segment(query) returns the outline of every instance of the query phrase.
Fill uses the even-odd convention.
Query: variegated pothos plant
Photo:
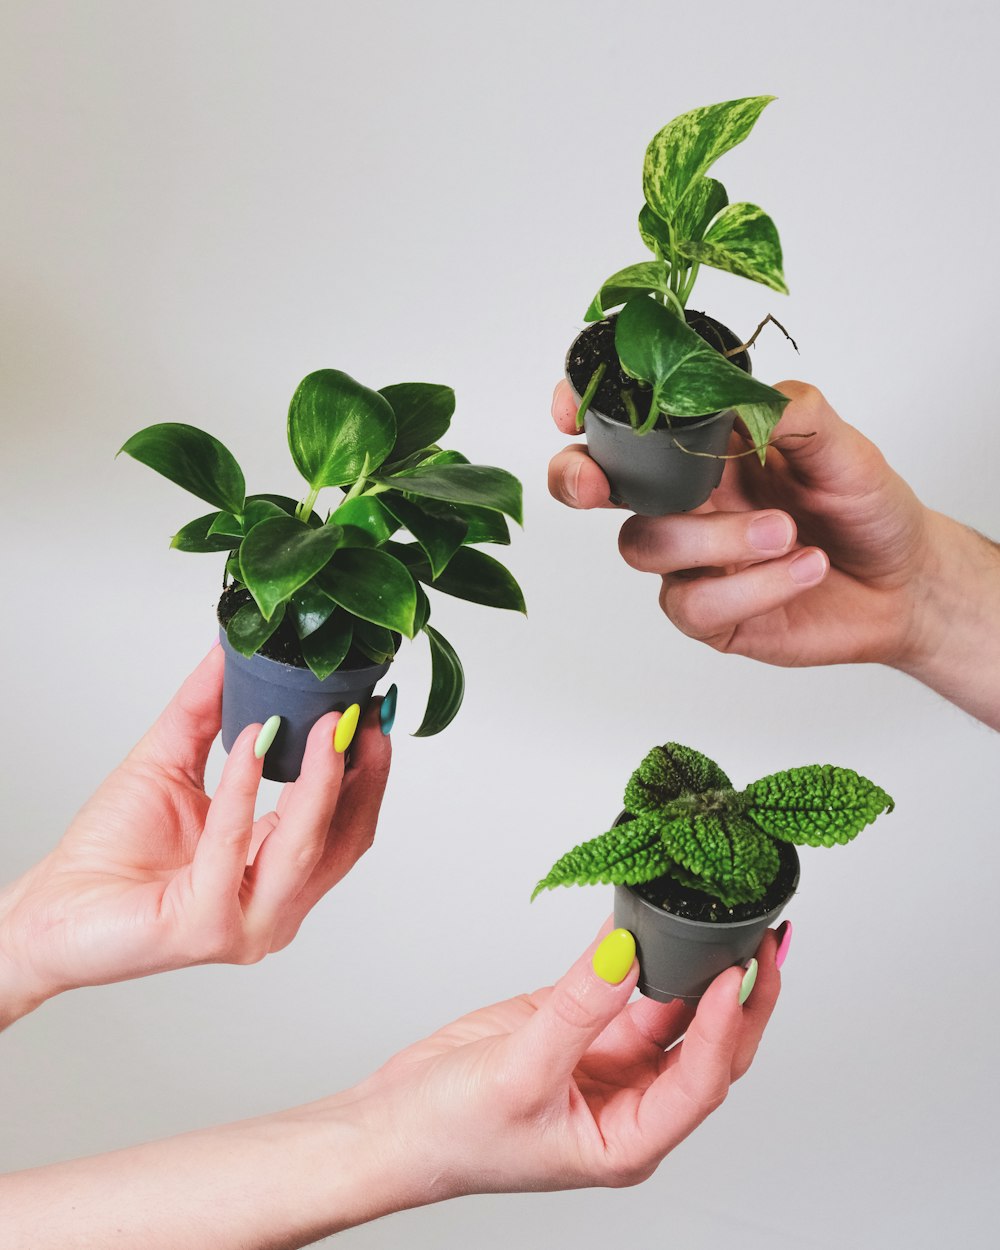
[[[739,348],[722,355],[688,326],[684,316],[700,267],[705,265],[739,275],[787,295],[780,242],[773,220],[755,204],[730,202],[723,184],[706,173],[720,156],[745,140],[772,96],[755,96],[697,108],[672,120],[655,135],[646,150],[643,174],[644,203],[638,218],[640,237],[656,258],[626,267],[607,278],[588,308],[584,320],[597,321],[624,304],[615,324],[615,346],[624,372],[652,389],[649,413],[639,413],[630,394],[621,396],[638,433],[648,432],[660,417],[693,418],[731,407],[742,417],[763,463],[769,438],[788,399],[779,392],[753,378],[728,360]],[[579,427],[604,373],[600,366],[583,393],[577,419]]]

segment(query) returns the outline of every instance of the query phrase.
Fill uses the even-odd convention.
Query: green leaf
[[[467,533],[464,541],[466,545],[470,544],[489,543],[500,545],[509,545],[511,540],[507,522],[501,513],[482,508],[467,506],[459,509],[459,514],[467,525]]]
[[[701,242],[694,241],[681,244],[680,251],[687,259],[741,276],[763,284],[783,294],[788,294],[782,268],[782,253],[777,229],[772,219],[757,206],[746,203],[737,203],[727,207],[714,222]]]
[[[278,494],[262,493],[253,495],[247,497],[246,506],[247,513],[251,511],[251,505],[261,502],[275,505],[282,513],[293,516],[297,513],[298,501],[290,497]],[[324,523],[314,510],[306,522],[311,526],[316,527]],[[265,513],[252,513],[262,520]],[[270,515],[277,515],[275,512]]]
[[[715,179],[705,177],[699,179],[692,185],[679,206],[673,224],[675,246],[682,242],[702,239],[711,221],[728,204],[728,195],[723,185]],[[671,254],[671,234],[668,225],[650,209],[648,205],[643,205],[638,218],[639,231],[645,245],[656,254],[669,258]]]
[[[331,515],[330,521],[342,527],[345,532],[341,547],[379,547],[388,540],[398,527],[398,523],[386,510],[377,497],[364,495],[344,502]]]
[[[274,501],[259,496],[247,499],[244,514],[244,529],[247,534],[257,525],[265,520],[275,518],[286,518],[289,514],[286,510]]]
[[[225,576],[231,579],[235,582],[241,584],[241,576],[239,564],[239,550],[235,549],[227,560],[225,571]]]
[[[356,617],[353,622],[354,643],[373,663],[382,663],[393,658],[396,653],[396,641],[398,637],[383,626],[372,623]]]
[[[784,406],[789,401],[777,391],[756,380],[731,363],[672,312],[651,300],[640,298],[627,303],[616,322],[615,345],[623,367],[630,375],[651,384],[655,408],[672,416],[691,417],[705,415],[742,404],[767,404]]]
[[[415,582],[415,587],[417,594],[414,622],[414,635],[424,629],[430,616],[431,606],[427,595],[419,584]]]
[[[609,311],[635,296],[656,292],[663,293],[669,289],[669,273],[666,265],[661,260],[637,263],[617,272],[607,279],[593,299],[584,316],[584,320],[590,322],[604,318]]]
[[[299,385],[291,401],[288,417],[288,441],[294,463],[312,489],[353,483],[365,469],[373,470],[381,464],[396,440],[396,427],[391,405],[379,393],[365,387],[340,370],[324,369],[308,375]]]
[[[320,589],[314,581],[309,581],[294,592],[286,608],[286,613],[291,620],[300,641],[308,637],[324,625],[337,610],[336,604]]]
[[[780,862],[776,845],[749,820],[735,812],[722,810],[697,813],[673,819],[661,827],[660,834],[666,855],[684,870],[683,878],[730,906],[761,898],[777,874]]]
[[[429,640],[432,663],[432,678],[428,700],[421,724],[412,736],[421,737],[433,736],[448,726],[457,713],[464,698],[464,673],[460,660],[449,642],[437,631],[426,624],[422,630]]]
[[[240,543],[240,537],[213,533],[211,528],[219,513],[213,512],[190,522],[184,526],[172,537],[170,547],[189,552],[214,552],[237,549]]]
[[[646,202],[655,213],[666,221],[674,221],[679,207],[692,185],[722,155],[740,143],[748,136],[761,112],[774,96],[759,96],[739,99],[694,109],[674,119],[659,131],[648,146],[644,160],[643,187]]]
[[[656,819],[645,816],[616,825],[610,830],[574,848],[559,859],[533,890],[532,901],[541,891],[563,885],[617,884],[636,885],[662,875],[670,865],[670,860],[664,849]]]
[[[242,522],[230,512],[222,511],[215,515],[215,519],[208,530],[208,536],[217,536],[242,538],[244,531]]]
[[[662,812],[670,803],[684,795],[703,795],[715,792],[732,791],[732,783],[720,767],[708,757],[691,748],[675,742],[668,742],[649,751],[631,777],[626,787],[624,798],[625,808],[632,815]]]
[[[309,668],[321,681],[339,668],[351,648],[353,633],[353,622],[350,614],[336,610],[325,623],[301,641],[302,652]]]
[[[379,477],[378,481],[398,490],[412,494],[458,504],[479,506],[505,513],[522,525],[522,488],[517,478],[501,468],[460,463],[438,463],[414,469],[403,475]]]
[[[270,619],[277,607],[285,602],[327,564],[339,545],[342,535],[339,527],[329,525],[314,529],[291,517],[283,516],[262,521],[245,537],[240,550],[240,580],[248,587],[266,619]]]
[[[162,423],[145,428],[134,435],[123,445],[118,454],[124,452],[215,507],[234,514],[241,514],[244,506],[245,484],[243,473],[235,459],[225,446],[211,435],[195,427],[179,423]]]
[[[747,787],[742,793],[748,816],[771,837],[800,845],[827,846],[852,840],[858,832],[884,812],[891,812],[895,806],[892,798],[875,783],[851,770],[830,765],[813,765],[787,770],[764,778]]]
[[[783,405],[767,403],[769,404],[740,404],[735,406],[735,410],[743,422],[751,436],[760,462],[764,465],[771,435],[782,415]]]
[[[413,638],[416,604],[416,586],[407,567],[385,551],[362,548],[347,548],[338,551],[318,579],[319,587],[334,601],[352,614]]]
[[[435,444],[448,429],[455,410],[455,395],[452,388],[442,385],[423,383],[401,383],[381,388],[379,393],[389,402],[395,417],[397,432],[395,443],[387,459],[387,463],[395,463]]]
[[[518,583],[505,567],[486,553],[472,548],[460,548],[453,556],[446,569],[436,578],[428,576],[431,571],[428,565],[416,569],[416,576],[443,593],[487,606],[526,613],[525,601]]]
[[[442,574],[465,539],[468,531],[468,524],[458,517],[432,514],[396,491],[389,491],[380,497],[383,506],[416,540],[427,556],[433,578]]]
[[[284,614],[283,608],[277,610],[269,620],[264,618],[254,602],[249,602],[240,607],[226,625],[226,636],[231,646],[241,654],[248,657],[256,653],[263,644],[270,638],[280,625]]]

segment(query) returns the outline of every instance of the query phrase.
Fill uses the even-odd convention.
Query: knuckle
[[[564,984],[557,987],[550,999],[549,1009],[560,1023],[574,1031],[585,1031],[593,1026],[593,1015],[586,1001],[586,990],[579,984],[574,983],[568,985]]]

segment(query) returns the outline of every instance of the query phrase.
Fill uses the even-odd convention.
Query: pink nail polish
[[[775,957],[775,965],[776,969],[780,970],[786,959],[791,942],[792,934],[792,925],[789,920],[785,920],[779,927],[777,931],[778,945]]]

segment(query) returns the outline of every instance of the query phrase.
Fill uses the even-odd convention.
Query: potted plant
[[[585,429],[589,451],[608,477],[614,500],[647,516],[686,511],[704,502],[721,479],[726,450],[736,415],[740,417],[763,464],[770,436],[788,399],[752,377],[748,350],[768,320],[782,327],[769,314],[746,342],[715,318],[687,308],[700,267],[705,265],[740,275],[787,295],[779,237],[772,219],[753,203],[730,203],[724,186],[706,173],[718,158],[745,139],[772,96],[758,96],[698,108],[673,119],[654,136],[645,153],[643,184],[645,201],[638,217],[639,234],[654,258],[615,272],[601,287],[584,316],[592,324],[575,339],[567,354],[566,373],[579,401],[578,428]]]
[[[212,505],[213,511],[181,527],[170,544],[183,551],[228,553],[218,614],[226,657],[222,736],[227,751],[245,724],[281,720],[266,757],[264,776],[284,782],[297,777],[309,728],[324,713],[364,704],[390,665],[402,636],[425,635],[430,647],[432,669],[429,699],[417,736],[435,735],[454,719],[464,696],[463,668],[451,644],[429,623],[431,607],[425,587],[495,608],[526,610],[519,586],[504,566],[477,548],[482,543],[508,544],[510,537],[504,514],[522,523],[522,493],[519,481],[504,469],[471,464],[459,452],[439,448],[455,409],[454,391],[442,385],[404,383],[373,391],[339,370],[325,369],[309,374],[295,390],[287,417],[287,437],[292,459],[308,487],[300,500],[277,494],[246,494],[244,475],[232,454],[213,436],[189,424],[167,423],[150,426],[130,437],[121,450]],[[319,495],[328,487],[344,492],[324,517],[315,510]]]
[[[877,785],[847,768],[813,764],[770,775],[738,791],[716,763],[689,747],[671,743],[650,750],[624,789],[625,809],[610,830],[564,854],[537,885],[533,895],[560,885],[610,883],[615,885],[615,924],[634,934],[641,968],[639,989],[652,999],[696,1001],[720,971],[751,959],[767,927],[777,918],[797,888],[800,871],[796,845],[827,846],[850,841],[880,814],[893,810],[893,800]]]

